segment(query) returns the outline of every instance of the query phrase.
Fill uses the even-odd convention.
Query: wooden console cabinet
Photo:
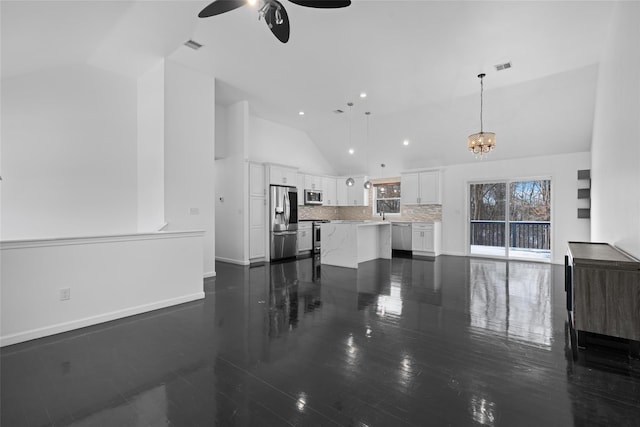
[[[631,340],[640,341],[640,262],[628,256],[609,244],[601,243],[569,242],[568,255],[566,265],[566,288],[568,295],[567,307],[572,315],[573,327],[577,332],[589,332]]]

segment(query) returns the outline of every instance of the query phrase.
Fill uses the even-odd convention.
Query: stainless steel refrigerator
[[[288,258],[296,256],[298,251],[297,236],[298,220],[297,207],[298,209],[297,191],[296,187],[278,186],[270,186],[270,225],[271,229],[270,248],[270,260],[276,260]]]

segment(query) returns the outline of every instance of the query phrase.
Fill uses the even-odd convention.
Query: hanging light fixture
[[[468,137],[468,149],[477,157],[482,158],[483,155],[487,154],[495,148],[496,142],[496,135],[492,132],[483,132],[483,79],[486,75],[482,73],[477,76],[480,78],[481,89],[480,100],[480,132],[473,134]]]
[[[366,113],[365,111],[366,119],[366,148],[365,146],[366,152],[366,168],[369,168],[368,167],[369,155],[368,157],[369,149],[368,145],[369,143],[369,117],[371,113],[371,112],[367,111]],[[364,189],[370,189],[372,186],[371,180],[367,179],[368,180],[364,182]]]
[[[351,146],[351,140],[352,142],[351,134],[352,136],[352,112],[353,102],[348,102],[347,104],[349,107],[349,146]],[[355,183],[355,181],[352,177],[348,177],[345,182],[345,183],[348,187],[352,187]]]

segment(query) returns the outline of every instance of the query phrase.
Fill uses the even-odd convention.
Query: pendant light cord
[[[481,74],[477,77],[480,77],[481,83],[481,93],[480,102],[481,106],[480,110],[480,114],[481,130],[480,132],[482,135],[483,131],[483,77],[486,75],[482,74]]]

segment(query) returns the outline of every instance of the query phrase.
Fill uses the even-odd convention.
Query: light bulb
[[[350,187],[354,185],[355,183],[354,179],[350,177],[345,181],[346,185]]]
[[[372,185],[371,181],[368,180],[364,182],[364,189],[369,189],[373,186]]]
[[[247,0],[247,4],[252,7],[256,5],[258,1],[259,0]]]
[[[353,153],[354,155],[355,150],[351,148],[351,149],[348,150],[348,153],[352,155]]]

